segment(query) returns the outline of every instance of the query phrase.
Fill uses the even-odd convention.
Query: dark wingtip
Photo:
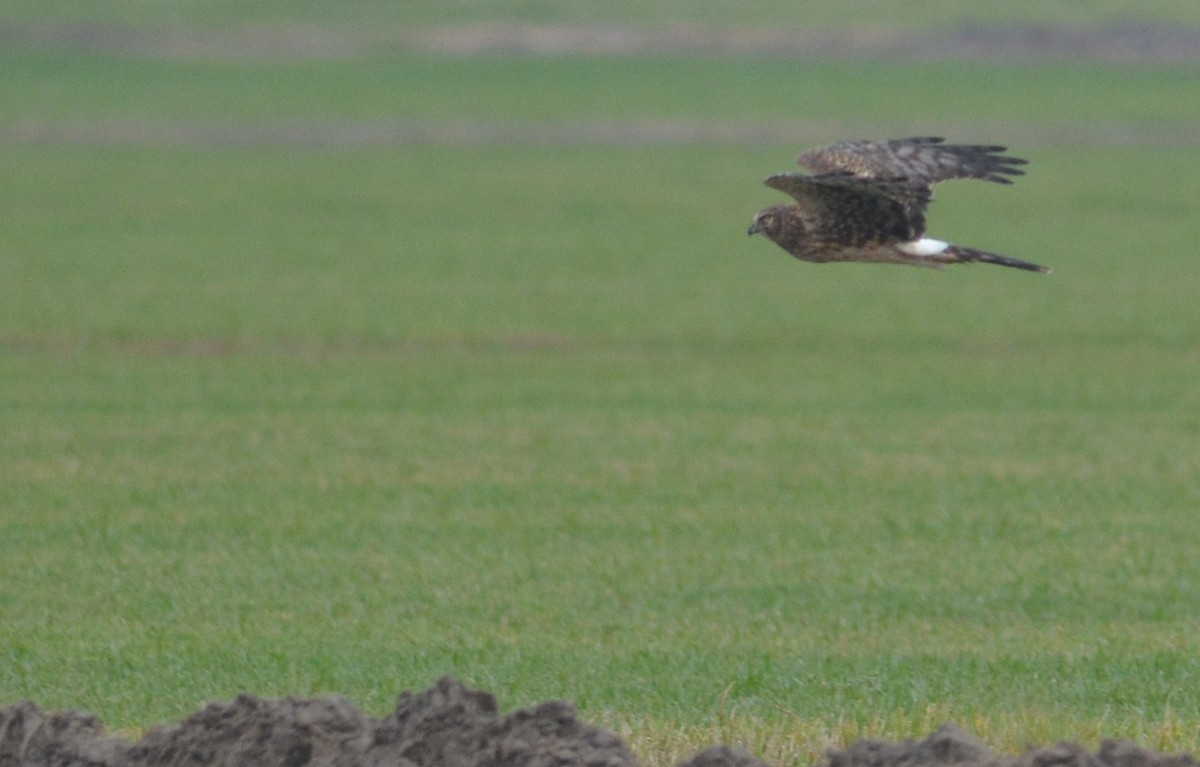
[[[989,168],[987,173],[980,178],[993,182],[1003,184],[1012,184],[1014,181],[1006,176],[1026,176],[1026,171],[1017,168],[1005,167],[997,167],[993,168]]]

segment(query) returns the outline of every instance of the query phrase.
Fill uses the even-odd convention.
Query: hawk
[[[1001,154],[1008,148],[994,145],[951,145],[939,137],[916,137],[886,141],[846,141],[815,148],[800,155],[796,162],[813,171],[814,175],[788,172],[771,175],[764,185],[789,194],[796,202],[767,208],[757,214],[747,234],[762,234],[796,258],[813,262],[854,261],[903,264],[940,268],[948,264],[982,262],[1038,272],[1050,272],[1047,267],[926,237],[925,211],[933,197],[932,184],[956,178],[973,178],[1010,185],[1010,176],[1025,175],[1018,166],[1027,164],[1026,160]]]

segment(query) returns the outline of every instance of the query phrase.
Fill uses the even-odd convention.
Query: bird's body
[[[975,145],[944,145],[941,139],[929,137],[876,142],[840,142],[808,151],[796,159],[816,174],[782,173],[767,177],[765,185],[791,195],[796,202],[767,208],[757,215],[748,233],[761,233],[799,260],[814,262],[853,261],[939,267],[956,263],[983,262],[1042,272],[1049,271],[1046,267],[976,249],[955,245],[925,236],[925,211],[933,197],[932,184],[954,178],[976,178],[1004,184],[1012,183],[1007,176],[1024,174],[1018,167],[1027,161],[1002,155],[1006,147]]]

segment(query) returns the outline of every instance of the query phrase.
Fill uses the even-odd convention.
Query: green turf
[[[755,209],[780,199],[760,179],[787,166],[796,146],[420,146],[353,149],[4,143],[0,163],[0,704],[20,698],[96,712],[111,726],[135,731],[245,690],[270,696],[338,691],[381,714],[397,692],[451,673],[498,692],[505,707],[567,696],[592,718],[620,727],[657,764],[723,736],[793,762],[815,759],[824,741],[867,733],[915,737],[952,718],[1011,751],[1036,740],[1127,735],[1163,748],[1200,748],[1200,572],[1194,511],[1200,501],[1200,321],[1195,310],[1200,162],[1190,147],[1071,145],[1100,121],[1184,131],[1196,117],[1187,68],[1146,67],[824,64],[790,112],[775,86],[798,63],[672,59],[473,60],[393,58],[224,66],[9,50],[14,86],[0,91],[8,124],[267,119],[564,119],[821,120],[824,125],[986,126],[989,141],[1018,126],[1031,172],[1013,188],[965,184],[939,189],[930,233],[1053,266],[1048,277],[983,266],[944,271],[800,264],[744,230]],[[418,84],[382,96],[403,63],[424,73]]]
[[[260,124],[304,120],[322,123],[361,120],[432,124],[482,121],[519,126],[526,123],[573,124],[581,121],[684,120],[745,123],[763,119],[804,130],[836,128],[841,115],[853,119],[858,130],[901,123],[904,130],[926,130],[947,124],[1020,125],[1062,137],[1077,126],[1151,129],[1192,125],[1200,119],[1194,66],[1179,64],[1156,66],[1069,62],[1023,63],[842,61],[760,57],[441,57],[402,53],[325,60],[211,61],[93,53],[54,53],[16,45],[0,52],[7,85],[0,93],[0,125],[118,123],[173,124],[185,120],[209,124],[249,119]]]
[[[1200,713],[1194,468],[1200,452],[1189,219],[1172,196],[1195,193],[1196,172],[1171,151],[1051,151],[1019,187],[945,193],[934,218],[945,231],[1055,266],[1048,278],[981,266],[949,272],[798,264],[741,232],[755,205],[771,198],[755,179],[774,151],[641,149],[377,152],[7,151],[4,297],[3,574],[4,695],[95,710],[116,726],[145,726],[247,688],[267,695],[340,690],[379,712],[398,690],[452,672],[497,690],[514,705],[556,695],[576,699],[590,716],[629,715],[694,726],[713,721],[720,701],[750,721],[843,719],[861,724],[934,705],[949,718],[991,717],[996,728],[1033,710],[1058,722],[1105,721],[1110,735]]]

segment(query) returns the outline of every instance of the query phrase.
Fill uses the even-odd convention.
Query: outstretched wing
[[[927,185],[900,180],[882,181],[841,174],[814,176],[798,173],[783,173],[769,176],[764,185],[791,195],[810,222],[842,244],[857,246],[896,240],[909,241],[920,237],[925,231],[924,211],[933,194]]]
[[[1013,183],[1007,176],[1024,175],[1024,171],[1015,166],[1026,165],[1028,160],[1002,155],[1008,147],[993,145],[945,145],[941,137],[915,137],[888,141],[851,141],[835,143],[810,150],[798,156],[797,162],[817,173],[844,173],[871,179],[902,179],[931,185],[941,181],[959,178],[975,178],[1005,184]]]

